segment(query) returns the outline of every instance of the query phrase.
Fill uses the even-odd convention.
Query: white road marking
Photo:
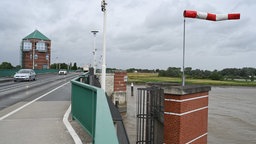
[[[69,116],[71,110],[71,106],[69,106],[69,107],[65,114],[63,118],[63,122],[68,130],[70,134],[75,142],[75,144],[82,144],[82,142],[79,137],[74,130],[68,120],[68,116]],[[40,99],[44,97],[53,92],[69,83],[70,82],[67,82],[65,83],[60,86],[59,86],[52,90],[33,100],[20,107],[5,115],[0,118],[0,121],[3,120],[8,117],[16,113],[26,107]]]
[[[66,127],[73,139],[75,143],[76,144],[83,144],[81,140],[71,125],[68,120],[69,115],[71,111],[71,105],[70,105],[63,118],[63,123],[64,123]]]
[[[50,91],[35,99],[31,101],[20,107],[5,115],[1,117],[0,116],[0,121],[3,120],[8,117],[16,113],[26,107],[40,99],[53,92],[60,88],[69,83],[69,82],[62,84],[61,86],[57,87],[54,89]]]

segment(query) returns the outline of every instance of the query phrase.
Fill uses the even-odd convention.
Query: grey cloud
[[[245,1],[241,0],[236,1],[230,0],[223,1],[219,0],[213,1],[198,0],[184,1],[174,1],[164,0],[154,1],[142,0],[138,1],[130,0],[125,1],[115,0],[107,0],[107,65],[125,68],[130,67],[136,67],[165,68],[169,66],[179,66],[181,62],[183,31],[183,10],[188,9],[216,13],[241,12],[241,20],[237,21],[210,22],[204,20],[186,19],[186,54],[189,60],[187,65],[209,68],[226,67],[222,62],[216,62],[216,58],[222,61],[237,58],[236,55],[241,55],[245,59],[238,65],[248,64],[253,65],[246,57],[250,51],[252,54],[256,45],[254,41],[255,23],[253,9],[255,9],[255,4],[254,0],[249,0]],[[100,9],[100,1],[84,0],[24,0],[26,1],[14,0],[10,1],[4,0],[0,2],[0,44],[1,48],[0,57],[0,61],[10,61],[15,65],[19,63],[19,47],[22,38],[29,34],[36,28],[52,40],[52,62],[59,61],[63,61],[68,62],[73,61],[82,65],[90,63],[92,58],[92,48],[93,36],[90,31],[95,29],[100,31],[97,35],[97,55],[99,58],[102,52],[103,22],[103,14]],[[205,62],[198,63],[200,58],[204,58]],[[197,59],[191,58],[197,56]]]

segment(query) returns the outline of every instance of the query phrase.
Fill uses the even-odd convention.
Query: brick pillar
[[[125,91],[126,93],[126,84],[125,77],[127,77],[127,73],[125,72],[115,72],[114,77],[114,92],[119,91]]]
[[[118,107],[120,112],[125,112],[127,108],[126,95],[126,87],[127,77],[127,73],[123,71],[117,71],[116,73],[115,71],[114,78],[114,93],[113,91],[114,102]]]
[[[207,138],[208,116],[208,92],[212,89],[208,86],[184,86],[186,87],[178,86],[172,86],[164,89],[164,144],[207,144]]]

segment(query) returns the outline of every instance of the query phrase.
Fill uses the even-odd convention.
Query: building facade
[[[21,46],[21,64],[22,68],[37,69],[48,69],[50,68],[51,60],[50,62],[51,56],[51,40],[44,35],[40,32],[40,31],[36,30],[24,38],[22,39]]]

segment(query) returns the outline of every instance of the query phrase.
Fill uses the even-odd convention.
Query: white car
[[[15,83],[17,81],[27,81],[36,80],[36,74],[34,70],[32,69],[21,69],[14,75],[14,79]]]
[[[59,70],[58,74],[61,75],[66,75],[67,74],[67,70],[63,69]]]

